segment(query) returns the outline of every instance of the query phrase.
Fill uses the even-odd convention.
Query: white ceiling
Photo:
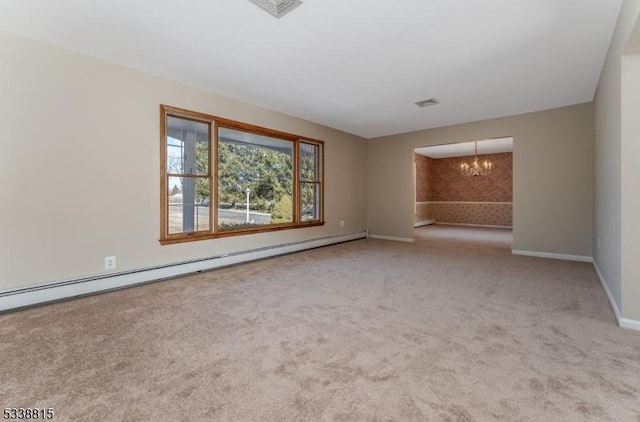
[[[435,159],[457,157],[470,156],[475,154],[475,142],[464,142],[425,147],[418,148],[414,149],[416,153]],[[506,137],[477,141],[478,155],[513,152],[513,137]]]
[[[592,101],[622,0],[303,0],[303,4],[278,20],[248,0],[1,0],[0,5],[0,28],[263,106],[368,138]],[[414,102],[436,96],[441,104],[425,108],[415,107]]]

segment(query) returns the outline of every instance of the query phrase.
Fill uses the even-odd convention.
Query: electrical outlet
[[[600,238],[597,238],[597,249],[600,249]]]
[[[116,267],[116,257],[114,256],[108,256],[110,257],[105,257],[104,264],[105,269],[109,270],[110,269],[115,269]]]
[[[344,221],[340,221],[340,227],[343,228],[344,228]]]

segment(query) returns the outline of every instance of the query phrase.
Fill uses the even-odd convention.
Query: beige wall
[[[368,149],[368,166],[369,178],[368,193],[369,229],[372,234],[413,239],[413,210],[412,171],[413,149],[417,147],[507,136],[514,136],[513,170],[514,174],[513,187],[514,206],[513,211],[514,237],[513,248],[517,250],[585,256],[592,256],[593,193],[593,108],[591,102],[573,106],[391,136],[369,140]]]
[[[104,256],[117,255],[118,271],[142,268],[262,246],[366,230],[366,140],[259,107],[6,33],[0,31],[0,50],[3,56],[0,68],[0,129],[2,133],[2,153],[0,157],[0,193],[3,205],[0,209],[0,245],[2,256],[0,290],[52,282],[104,273]],[[284,231],[166,246],[159,245],[159,104],[167,104],[324,140],[326,164],[326,226]]]
[[[628,214],[634,211],[633,202],[637,196],[637,184],[634,191],[628,184],[635,177],[623,171],[636,158],[624,155],[633,152],[632,141],[623,141],[622,55],[640,11],[640,0],[625,0],[611,43],[595,97],[595,150],[594,165],[595,169],[594,190],[594,235],[595,243],[594,260],[600,270],[614,301],[624,317],[638,320],[640,316],[640,295],[636,294],[634,299],[630,297],[623,281],[623,267],[627,273],[626,278],[635,277],[637,283],[637,275],[628,274],[629,266],[623,264],[623,232],[626,240],[625,255],[635,248],[628,246],[634,243],[628,236],[638,236],[637,217]],[[638,108],[630,91],[625,97],[625,115],[628,122],[631,113],[636,112],[634,118],[637,122]],[[635,76],[627,72],[626,82],[632,90]],[[627,307],[635,309],[633,318],[628,313]],[[629,133],[624,138],[631,138],[633,130],[628,126]],[[629,63],[629,71],[633,66],[633,58]]]
[[[638,170],[640,166],[640,54],[623,55],[622,68],[622,186],[621,190],[622,204],[622,212],[621,217],[623,230],[622,235],[622,313],[624,318],[640,321],[640,174]]]

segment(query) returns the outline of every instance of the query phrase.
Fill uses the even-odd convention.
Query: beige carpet
[[[618,328],[592,265],[509,255],[510,232],[437,226],[416,229],[418,240],[414,245],[380,240],[362,240],[141,287],[8,314],[0,315],[0,404],[4,407],[54,407],[57,421],[430,421],[640,421],[640,333]]]

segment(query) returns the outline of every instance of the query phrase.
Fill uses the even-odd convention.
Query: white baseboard
[[[32,287],[4,291],[0,291],[0,311],[15,309],[113,290],[119,289],[194,273],[228,266],[333,244],[359,239],[366,238],[368,232],[357,232],[349,234],[332,236],[260,248],[201,259],[171,264],[159,267],[149,268],[106,275],[58,282]]]
[[[622,318],[618,320],[618,323],[621,328],[629,329],[637,331],[640,331],[640,321]]]
[[[640,321],[623,318],[620,310],[617,303],[616,303],[610,290],[600,269],[595,260],[594,260],[593,264],[599,279],[604,290],[606,294],[610,304],[614,312],[618,325],[622,328],[630,329],[640,331]]]
[[[609,302],[614,312],[616,320],[620,326],[621,313],[616,302],[615,301],[612,294],[598,265],[594,260],[593,264],[599,279],[608,299]]]
[[[530,251],[516,250],[512,250],[512,254],[515,255],[527,256],[534,257],[545,258],[563,260],[593,263],[593,258],[589,256],[580,256],[576,255],[560,254],[541,252]]]
[[[435,219],[426,219],[428,220],[423,220],[415,221],[414,224],[414,228],[420,227],[433,224],[435,223]]]
[[[386,240],[404,242],[412,243],[416,240],[412,238],[406,238],[387,236],[370,234],[367,236],[372,239]]]

